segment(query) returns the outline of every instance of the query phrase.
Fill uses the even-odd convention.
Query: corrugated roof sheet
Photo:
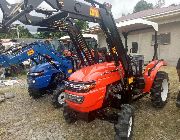
[[[158,15],[156,14],[161,14],[173,11],[180,10],[180,5],[176,5],[178,6],[172,6],[160,8],[151,9],[142,11],[136,13],[130,14],[126,16],[121,17],[118,19],[116,19],[116,22],[124,21],[126,20],[130,20],[134,19],[141,18],[149,16]]]

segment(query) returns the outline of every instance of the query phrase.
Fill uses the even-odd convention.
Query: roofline
[[[179,12],[180,10],[180,9],[175,10],[162,13],[158,13],[153,15],[141,17],[144,18],[152,18],[156,16],[161,16],[167,14],[176,13],[174,12]]]
[[[162,15],[150,17],[147,18],[145,17],[142,19],[151,20],[149,21],[159,19],[163,17],[167,18],[173,16],[179,15],[180,14],[180,10],[179,12],[174,13],[176,14],[170,13],[166,15]],[[178,21],[180,21],[179,19]],[[174,22],[173,20],[172,22]],[[170,21],[169,23],[171,23]],[[160,22],[159,24],[161,24]]]
[[[128,20],[129,21],[120,22],[116,24],[118,28],[121,28],[126,27],[131,25],[140,24],[150,26],[156,31],[158,31],[158,24],[154,22],[139,18],[138,19]]]
[[[158,16],[163,16],[161,15],[169,14],[173,13],[180,12],[180,8],[178,9],[169,11],[161,13],[159,13],[151,15],[140,17],[139,18],[146,19],[151,18]],[[117,23],[129,20],[138,19],[138,18],[130,18],[123,20],[118,20],[117,18]]]

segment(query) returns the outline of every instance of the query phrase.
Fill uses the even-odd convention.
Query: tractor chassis
[[[95,119],[99,119],[105,121],[107,121],[111,123],[116,124],[118,121],[118,115],[121,110],[122,104],[126,104],[128,103],[123,103],[121,99],[121,101],[116,99],[116,103],[110,105],[109,103],[105,105],[101,108],[100,109],[89,112],[80,112],[73,109],[69,107],[67,103],[64,106],[64,113],[68,114],[66,119],[66,116],[65,119],[71,120],[70,123],[72,123],[78,120],[79,119],[88,122],[88,123],[94,120]],[[133,98],[129,104],[131,104],[139,100],[148,95],[150,94],[148,93],[142,93],[144,94],[140,94],[133,96]],[[66,122],[70,122],[68,121],[66,120]],[[117,105],[118,103],[118,107]]]

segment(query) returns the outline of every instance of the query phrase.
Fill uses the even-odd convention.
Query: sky
[[[115,19],[119,18],[120,16],[121,18],[122,13],[126,14],[134,12],[133,11],[133,9],[137,2],[141,0],[96,0],[101,3],[106,2],[110,3],[111,5],[112,3],[112,12]],[[180,4],[180,0],[165,0],[165,6],[168,6],[174,3],[176,4]],[[22,1],[23,0],[6,0],[10,3],[14,3]],[[152,3],[155,5],[156,4],[158,0],[146,0],[147,2]],[[47,6],[44,2],[41,6],[41,7],[45,7],[49,8],[49,6]],[[0,21],[2,18],[2,13],[0,10]],[[30,28],[30,30],[33,30],[33,28]],[[84,1],[82,0],[77,0],[80,1]]]
[[[134,8],[134,7],[138,1],[141,1],[139,0],[99,0],[97,1],[104,2],[108,2],[112,4],[112,12],[115,18],[117,18],[121,17],[122,13],[129,14],[127,13],[132,13]],[[180,4],[180,0],[165,0],[165,6],[168,6],[174,3],[176,4]],[[153,5],[154,5],[159,1],[157,0],[145,0],[149,3],[153,3]]]

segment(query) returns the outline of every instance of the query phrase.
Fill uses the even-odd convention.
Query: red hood
[[[76,82],[84,81],[82,82],[92,81],[94,80],[95,81],[101,77],[103,73],[104,74],[106,72],[114,70],[116,68],[113,62],[107,63],[109,62],[105,62],[103,63],[97,64],[90,66],[85,67],[79,70],[78,70],[72,74],[69,78],[70,81],[78,81]]]

